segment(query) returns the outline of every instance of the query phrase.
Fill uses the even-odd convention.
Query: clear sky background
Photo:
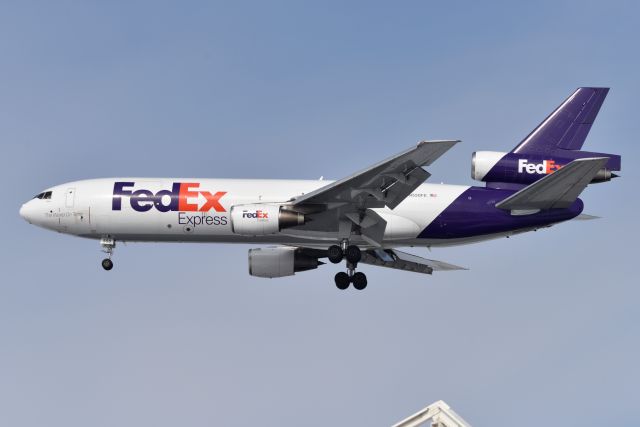
[[[19,2],[0,4],[0,168],[2,191],[0,266],[0,425],[13,427],[190,426],[388,426],[437,399],[444,399],[474,425],[510,426],[567,425],[638,425],[640,366],[638,239],[639,8],[634,1],[464,2],[158,2]],[[98,243],[46,231],[26,224],[18,215],[20,204],[50,185],[78,179],[115,176],[168,176],[337,179],[428,138],[458,138],[464,140],[430,168],[433,182],[470,184],[470,160],[473,150],[509,150],[569,94],[581,84],[613,87],[586,142],[586,149],[623,154],[623,178],[585,190],[585,213],[604,217],[596,221],[569,222],[543,231],[466,247],[413,251],[421,255],[469,267],[470,271],[423,275],[366,267],[370,285],[365,292],[337,291],[332,278],[339,267],[331,265],[277,281],[249,277],[245,245],[130,244],[116,248],[114,271],[103,272]]]

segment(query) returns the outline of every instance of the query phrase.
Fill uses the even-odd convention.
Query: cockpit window
[[[44,199],[46,200],[51,199],[52,193],[52,191],[48,191],[46,192],[42,192],[33,197],[39,199]]]

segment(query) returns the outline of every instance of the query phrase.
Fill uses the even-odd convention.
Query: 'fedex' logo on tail
[[[213,195],[210,191],[199,190],[200,183],[183,183],[177,182],[173,183],[171,190],[161,190],[154,194],[153,192],[145,189],[140,189],[133,192],[131,188],[136,184],[133,182],[115,182],[114,185],[112,201],[112,210],[118,211],[122,209],[122,196],[128,196],[132,209],[139,212],[144,212],[148,211],[154,207],[161,212],[177,211],[186,212],[207,212],[213,209],[217,212],[227,212],[220,202],[220,200],[227,192],[217,192]]]
[[[528,174],[549,174],[558,170],[563,166],[556,164],[554,160],[544,160],[540,163],[529,163],[527,159],[518,159],[518,173],[526,172]]]

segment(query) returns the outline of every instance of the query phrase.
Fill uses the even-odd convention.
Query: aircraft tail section
[[[581,87],[576,90],[523,140],[510,152],[479,151],[474,153],[472,159],[472,178],[487,183],[488,187],[518,189],[537,181],[578,159],[606,157],[607,159],[602,169],[594,177],[592,183],[605,182],[617,176],[613,171],[621,171],[621,155],[596,152],[582,151],[585,140],[608,93],[610,88],[588,87]]]
[[[573,161],[552,174],[546,176],[508,197],[494,206],[498,208],[511,211],[513,215],[534,213],[540,210],[568,208],[574,203],[580,194],[604,166],[609,158],[603,157],[578,159]]]
[[[609,91],[609,88],[587,87],[580,87],[559,106],[522,141],[512,152],[523,154],[537,154],[544,155],[556,149],[571,150],[580,150],[582,147],[600,109]]]

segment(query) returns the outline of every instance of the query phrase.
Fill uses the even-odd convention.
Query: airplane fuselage
[[[583,211],[583,203],[578,197],[589,184],[611,181],[621,169],[621,155],[583,151],[583,143],[608,92],[608,88],[580,87],[510,152],[475,151],[471,161],[471,178],[484,183],[483,187],[425,183],[431,175],[426,169],[460,140],[422,140],[414,146],[337,181],[169,178],[107,178],[70,182],[45,190],[21,207],[20,214],[30,223],[63,233],[100,240],[100,246],[107,256],[101,263],[104,271],[113,269],[112,257],[117,241],[246,243],[270,246],[248,249],[249,274],[256,277],[271,278],[288,276],[316,268],[328,261],[334,264],[344,263],[345,271],[337,272],[334,278],[337,289],[364,289],[367,285],[366,274],[357,270],[359,265],[371,265],[426,274],[436,271],[464,270],[459,266],[403,252],[399,248],[407,246],[430,247],[472,243],[539,229],[574,218]]]
[[[178,242],[265,243],[294,245],[303,243],[307,247],[325,248],[336,242],[338,230],[314,232],[308,225],[303,231],[294,226],[272,234],[251,236],[234,233],[230,212],[232,207],[250,204],[285,204],[293,197],[307,193],[331,183],[323,180],[256,180],[234,179],[158,178],[114,178],[76,181],[52,187],[48,198],[35,198],[23,205],[21,213],[30,223],[63,233],[98,239],[107,236],[122,241]],[[569,209],[555,209],[527,215],[515,215],[495,207],[495,203],[514,193],[514,191],[481,187],[438,184],[422,184],[394,209],[384,208],[372,209],[387,221],[382,247],[419,246],[439,246],[480,241],[544,227],[570,219],[580,214],[583,205],[579,198]],[[354,235],[352,242],[367,248],[372,245]],[[260,212],[252,212],[245,215],[260,215]]]

